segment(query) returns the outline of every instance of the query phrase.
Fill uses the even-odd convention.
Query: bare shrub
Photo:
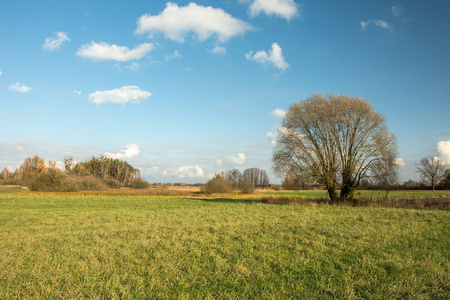
[[[250,181],[247,177],[244,177],[239,183],[239,190],[244,194],[250,194],[254,192],[255,190],[255,185],[251,182]]]
[[[132,181],[130,187],[136,189],[147,189],[151,187],[150,183],[143,179],[139,177]]]
[[[82,176],[79,180],[82,186],[82,189],[86,191],[103,191],[108,189],[110,187],[102,180],[92,175],[89,176],[83,177]]]
[[[116,179],[109,177],[105,178],[102,180],[111,188],[118,188],[122,187],[122,185],[120,181]]]
[[[201,192],[206,193],[204,194],[221,193],[230,193],[233,191],[232,182],[229,180],[221,176],[218,176],[210,180],[202,187]]]
[[[35,179],[30,182],[28,186],[30,190],[35,191],[40,191],[63,192],[74,192],[79,191],[83,188],[79,181],[75,178],[71,178],[66,175],[57,169],[50,169],[46,172],[42,173],[35,177]]]

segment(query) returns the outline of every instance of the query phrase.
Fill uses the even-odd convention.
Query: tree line
[[[70,156],[64,158],[64,166],[63,170],[59,169],[54,161],[45,162],[46,159],[36,156],[26,158],[21,166],[13,171],[4,168],[0,175],[0,179],[2,179],[4,184],[8,184],[27,185],[31,190],[48,191],[67,191],[90,190],[101,190],[109,187],[116,188],[122,187],[141,188],[149,187],[151,185],[141,177],[139,169],[135,168],[125,161],[108,157],[104,155],[97,157],[92,157],[84,161],[77,162]]]

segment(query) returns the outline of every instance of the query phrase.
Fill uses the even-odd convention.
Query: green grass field
[[[40,196],[0,193],[0,299],[50,299],[61,298],[116,299],[147,298],[170,299],[284,299],[289,298],[312,299],[448,299],[450,295],[450,211],[316,206],[296,206],[266,205],[242,199],[196,199],[167,197],[117,196]]]

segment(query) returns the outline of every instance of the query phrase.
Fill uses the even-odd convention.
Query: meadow
[[[260,203],[256,194],[250,199],[225,197],[151,196],[114,193],[109,195],[95,194],[58,194],[3,191],[0,195],[0,299],[81,299],[219,299],[284,299],[289,298],[312,299],[394,299],[448,299],[450,295],[450,211],[361,207],[269,205]]]

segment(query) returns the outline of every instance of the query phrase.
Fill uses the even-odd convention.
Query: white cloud
[[[405,165],[405,161],[401,158],[399,157],[395,159],[394,163],[399,166],[403,166]]]
[[[116,104],[131,102],[132,103],[139,103],[147,99],[152,95],[146,91],[140,90],[138,86],[124,86],[119,89],[108,90],[102,91],[97,91],[93,93],[89,94],[89,101],[98,104],[109,102]]]
[[[140,69],[141,67],[139,63],[134,62],[129,65],[125,67],[131,71],[136,71]]]
[[[169,55],[165,55],[165,60],[166,62],[171,60],[175,58],[180,58],[183,56],[177,51],[179,50],[175,50],[173,54]]]
[[[2,111],[0,109],[0,117],[2,115]]]
[[[446,141],[441,141],[437,143],[437,151],[439,155],[440,160],[446,165],[450,165],[450,140]]]
[[[200,166],[183,166],[177,169],[170,169],[163,171],[163,175],[168,176],[166,175],[172,176],[174,175],[180,178],[187,178],[185,177],[192,178],[201,178],[205,176],[205,174],[203,170]]]
[[[120,152],[116,153],[104,153],[105,156],[115,159],[121,159],[132,158],[138,156],[139,156],[140,152],[139,147],[137,144],[132,144],[125,146]]]
[[[210,52],[214,54],[222,55],[226,55],[226,48],[222,46],[217,46],[210,51]]]
[[[246,157],[244,153],[237,153],[236,155],[232,155],[227,157],[228,160],[233,163],[239,165],[243,165],[245,163],[246,159]]]
[[[384,29],[388,29],[390,28],[388,23],[386,21],[382,20],[367,20],[369,21],[364,21],[360,22],[361,28],[363,30],[365,30],[368,25],[372,25],[383,28]]]
[[[249,12],[252,17],[259,16],[262,12],[269,16],[274,15],[278,17],[284,18],[288,21],[293,17],[298,16],[299,12],[296,3],[292,0],[256,0],[249,6]]]
[[[219,159],[216,160],[216,165],[223,165],[223,161]]]
[[[245,54],[246,59],[250,61],[254,61],[258,63],[265,64],[265,65],[270,64],[277,68],[281,69],[282,70],[286,70],[289,66],[289,64],[285,62],[282,52],[281,48],[277,43],[273,43],[272,45],[272,49],[270,50],[268,55],[267,52],[263,51],[259,51],[254,54],[253,55],[253,51],[248,52],[250,53]]]
[[[33,88],[29,87],[25,86],[26,85],[20,84],[19,82],[13,85],[11,84],[9,87],[10,90],[15,91],[22,93],[26,93],[30,91]]]
[[[81,95],[82,92],[77,90],[73,90],[73,93],[77,95]]]
[[[281,109],[278,108],[272,111],[271,112],[272,116],[274,116],[276,118],[283,118],[285,115],[286,113],[287,112]]]
[[[139,60],[143,57],[149,52],[154,49],[153,44],[149,43],[144,43],[130,50],[130,49],[124,46],[120,46],[113,44],[109,44],[104,42],[96,43],[92,41],[90,44],[82,45],[75,54],[81,57],[91,59],[95,61],[108,60],[122,61],[135,60]]]
[[[219,8],[208,7],[202,6],[192,2],[187,6],[181,7],[174,3],[168,2],[164,11],[159,14],[154,16],[147,14],[143,15],[138,19],[136,33],[141,34],[149,33],[150,37],[154,34],[158,33],[162,33],[168,38],[178,42],[184,42],[185,38],[190,32],[194,33],[199,41],[203,41],[211,37],[215,37],[220,42],[225,42],[231,38],[238,35],[242,35],[248,30],[252,30],[252,26],[241,20],[234,18],[223,10]]]
[[[66,33],[62,32],[55,32],[56,36],[57,37],[47,38],[46,38],[44,43],[42,47],[43,50],[53,51],[54,50],[59,49],[64,42],[69,42],[70,40]]]
[[[1,70],[0,71],[0,76],[3,74]]]

